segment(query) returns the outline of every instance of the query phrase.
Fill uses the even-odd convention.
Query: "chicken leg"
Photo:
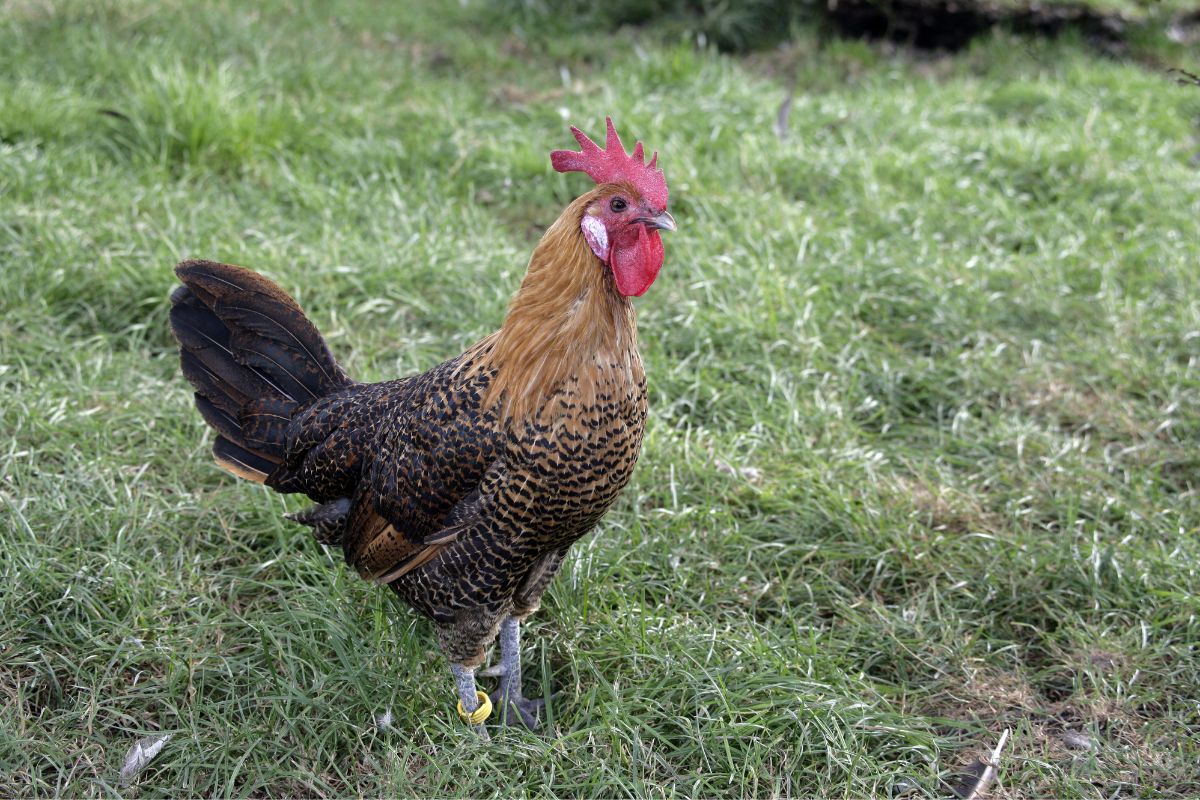
[[[491,694],[491,699],[495,708],[499,711],[501,724],[516,725],[518,721],[531,731],[539,727],[538,714],[545,704],[544,699],[531,700],[523,697],[521,685],[520,638],[520,621],[517,617],[509,616],[501,625],[499,636],[501,653],[500,676],[500,685],[497,691]]]
[[[461,709],[468,714],[475,712],[480,707],[480,701],[477,692],[474,668],[452,663],[451,668],[455,681],[459,697]],[[489,736],[483,723],[471,726],[483,741],[488,741]]]

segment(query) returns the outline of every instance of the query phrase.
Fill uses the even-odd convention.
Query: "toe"
[[[531,700],[521,697],[505,697],[502,691],[498,690],[490,695],[498,714],[499,722],[503,725],[509,726],[522,725],[530,730],[537,730],[540,726],[538,715],[545,704],[543,700]]]
[[[539,700],[537,701],[527,701],[524,703],[516,706],[520,714],[522,721],[527,728],[532,731],[537,730],[540,726],[540,722],[538,718],[538,712],[541,706],[544,706],[544,701]]]

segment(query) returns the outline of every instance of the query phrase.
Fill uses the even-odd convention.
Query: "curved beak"
[[[646,227],[652,230],[676,231],[676,223],[672,215],[665,210],[658,215],[651,217],[642,217],[637,220],[646,225]]]

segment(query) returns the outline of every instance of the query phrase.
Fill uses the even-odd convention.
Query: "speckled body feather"
[[[479,665],[503,618],[532,613],[570,545],[596,525],[629,480],[641,447],[646,415],[645,375],[637,349],[633,309],[583,239],[579,222],[587,203],[628,187],[602,186],[573,203],[542,239],[502,329],[461,355],[417,376],[375,384],[354,383],[345,376],[300,308],[275,285],[246,269],[209,262],[184,262],[176,270],[184,285],[173,295],[172,328],[179,341],[184,371],[195,387],[197,407],[219,435],[213,453],[224,468],[283,492],[301,492],[321,504],[293,517],[313,527],[319,541],[342,546],[347,561],[365,578],[388,584],[414,608],[434,620],[442,648],[452,663]]]

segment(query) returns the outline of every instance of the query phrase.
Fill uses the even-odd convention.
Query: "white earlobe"
[[[600,220],[589,214],[585,214],[582,220],[581,227],[585,238],[595,255],[602,261],[607,263],[609,251],[606,228]]]

